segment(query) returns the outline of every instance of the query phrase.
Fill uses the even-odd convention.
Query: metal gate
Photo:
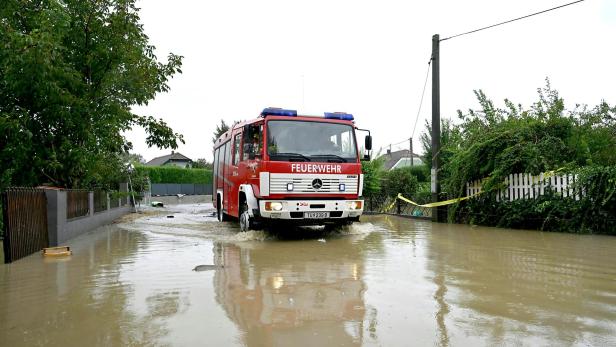
[[[49,240],[47,226],[47,201],[44,189],[24,188],[9,188],[2,193],[2,202],[4,233],[4,245],[5,263],[9,263],[41,250],[49,245]]]

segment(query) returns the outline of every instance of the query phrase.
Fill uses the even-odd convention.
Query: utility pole
[[[410,166],[413,166],[413,140],[411,136],[410,141]]]
[[[440,165],[440,138],[441,134],[440,127],[440,81],[439,70],[440,66],[439,55],[439,35],[435,34],[432,38],[432,131],[431,138],[432,158],[431,181],[432,202],[439,202],[440,187],[440,183],[438,180],[438,173]],[[438,211],[439,207],[432,207],[432,221],[437,223],[441,221]]]

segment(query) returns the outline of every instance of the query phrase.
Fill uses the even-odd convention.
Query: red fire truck
[[[277,108],[265,108],[257,119],[244,122],[235,125],[215,141],[214,156],[213,203],[217,210],[218,219],[223,222],[231,217],[239,219],[241,230],[245,231],[264,224],[291,223],[297,225],[344,225],[358,221],[364,207],[362,197],[363,177],[358,146],[356,140],[356,130],[368,132],[364,142],[365,158],[369,159],[372,141],[369,131],[356,128],[352,114],[338,112],[326,113],[322,116],[298,116],[297,111]]]

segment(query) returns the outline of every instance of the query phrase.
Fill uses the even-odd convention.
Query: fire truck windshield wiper
[[[313,155],[310,157],[322,157],[334,159],[342,163],[347,162],[347,161],[348,160],[343,157],[337,155],[331,154],[321,154],[317,155]]]
[[[280,153],[271,154],[271,155],[278,156],[286,156],[296,158],[300,158],[306,161],[310,162],[312,160],[308,157],[298,153],[286,152],[282,152]]]

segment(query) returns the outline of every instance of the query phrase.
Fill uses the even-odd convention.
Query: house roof
[[[380,157],[386,158],[383,165],[383,169],[390,171],[401,159],[405,158],[409,158],[410,150],[406,149],[403,150],[397,151],[396,151],[384,154]],[[413,153],[413,159],[421,157],[417,153]]]
[[[171,154],[155,158],[146,163],[146,165],[151,166],[160,166],[165,164],[171,161],[179,161],[192,162],[192,160],[178,152],[173,152],[173,150]]]

